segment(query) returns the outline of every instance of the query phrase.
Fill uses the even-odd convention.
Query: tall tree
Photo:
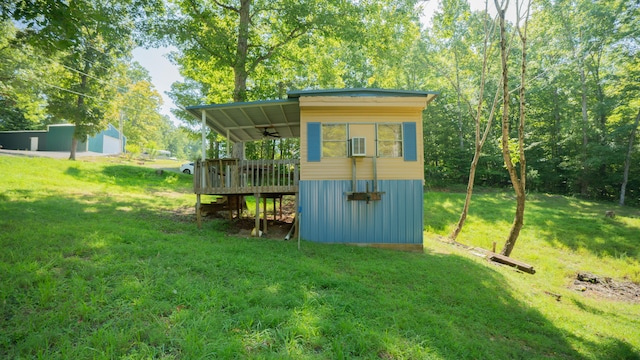
[[[111,73],[116,60],[129,54],[134,44],[134,34],[136,21],[146,15],[150,11],[161,7],[160,2],[151,0],[81,0],[67,3],[53,0],[45,0],[34,3],[27,0],[20,0],[2,4],[0,8],[3,17],[9,17],[24,24],[32,40],[32,44],[42,49],[50,49],[49,53],[58,52],[64,54],[57,60],[67,73],[58,84],[54,84],[49,94],[49,113],[76,125],[71,147],[70,159],[74,159],[78,140],[82,140],[103,128],[105,107],[113,93],[109,86]]]
[[[630,62],[625,64],[621,69],[622,74],[617,79],[616,86],[618,91],[624,94],[621,98],[621,105],[616,110],[614,115],[622,119],[626,119],[632,117],[633,111],[637,111],[629,133],[627,150],[624,159],[622,182],[620,188],[619,205],[625,205],[626,194],[629,181],[629,177],[634,151],[634,144],[637,132],[640,125],[640,60],[636,55]],[[636,54],[640,49],[634,50],[626,50]],[[623,124],[620,128],[627,128]],[[624,124],[625,120],[620,122]]]
[[[118,88],[106,117],[112,124],[123,123],[123,130],[129,144],[135,144],[144,149],[153,143],[162,148],[167,145],[163,138],[163,134],[167,132],[170,126],[170,121],[160,114],[160,108],[163,102],[161,96],[151,82],[151,78],[146,69],[137,63],[130,63],[126,62],[119,65],[117,75],[113,82]]]
[[[497,41],[495,34],[496,22],[489,17],[487,11],[488,1],[483,12],[471,13],[469,5],[466,0],[449,0],[441,2],[440,10],[433,19],[432,42],[435,50],[430,57],[432,65],[439,77],[447,80],[445,86],[455,92],[455,100],[451,101],[448,108],[454,110],[444,116],[448,119],[455,118],[457,125],[457,146],[460,154],[468,154],[470,149],[465,143],[473,144],[473,158],[468,172],[466,197],[459,220],[449,236],[454,242],[462,230],[470,207],[476,172],[486,140],[493,130],[492,125],[501,88],[495,86],[501,79],[492,69]],[[449,152],[456,151],[452,140]],[[471,121],[474,125],[473,128],[468,125]],[[472,131],[476,136],[468,136]]]
[[[457,122],[459,145],[460,150],[464,150],[465,136],[468,128],[464,125],[464,121],[467,117],[467,110],[463,108],[463,99],[467,94],[463,93],[463,89],[461,80],[462,74],[461,63],[464,58],[474,58],[468,46],[468,42],[467,35],[470,35],[470,26],[472,26],[469,20],[471,15],[470,6],[467,0],[445,0],[440,2],[440,11],[436,12],[433,21],[434,25],[433,28],[439,50],[445,53],[448,61],[443,61],[438,63],[437,67],[446,66],[443,68],[448,70],[444,75],[449,81],[451,85],[456,91],[456,106],[455,117]],[[486,73],[486,60],[483,63],[483,77]],[[486,47],[489,39],[489,34],[487,33],[484,46]],[[467,93],[470,89],[465,86]]]
[[[346,37],[353,41],[366,39],[364,28],[370,21],[370,32],[384,33],[399,23],[407,24],[406,19],[416,18],[413,9],[416,2],[412,0],[389,0],[377,2],[336,2],[316,0],[307,0],[294,2],[283,0],[274,1],[258,0],[218,1],[174,0],[166,33],[170,41],[177,46],[178,52],[174,57],[185,77],[198,83],[206,101],[214,103],[241,102],[250,100],[282,97],[293,82],[311,83],[305,80],[321,74],[310,74],[308,68],[317,68],[312,61],[331,58],[331,47],[324,48],[319,44],[331,44],[343,50],[340,41]],[[385,36],[377,45],[367,49],[383,51],[393,48],[394,40]],[[332,64],[324,68],[331,69],[338,63],[343,64],[355,63],[332,57]],[[362,77],[365,86],[375,82],[369,72]],[[317,57],[306,50],[316,48],[329,57]],[[241,146],[236,146],[233,153],[239,157],[243,152]],[[297,69],[306,69],[307,73],[301,75]],[[366,63],[365,59],[358,59],[357,64]],[[403,34],[400,27],[393,34]],[[385,20],[391,23],[385,26],[376,26],[383,24]],[[344,70],[338,77],[347,77]],[[182,89],[194,89],[190,86]]]
[[[618,49],[623,42],[629,47],[637,36],[630,29],[638,13],[637,1],[632,0],[596,1],[587,0],[571,1],[558,0],[554,1],[540,1],[536,18],[534,22],[540,42],[533,45],[534,56],[547,64],[539,70],[541,77],[538,86],[550,91],[552,95],[546,103],[554,105],[552,109],[546,109],[542,102],[538,108],[554,114],[551,122],[557,125],[553,135],[556,139],[548,144],[557,155],[558,173],[567,175],[559,178],[567,184],[567,191],[574,191],[586,196],[606,196],[607,183],[612,177],[610,173],[613,169],[609,164],[616,163],[619,156],[611,138],[613,128],[609,120],[619,100],[620,93],[608,90],[615,81],[616,69],[630,58]]]
[[[474,115],[475,131],[474,153],[470,168],[464,205],[458,222],[454,228],[450,235],[451,240],[455,241],[462,230],[469,210],[474,187],[476,171],[484,146],[492,128],[492,124],[496,113],[496,108],[500,91],[496,89],[495,95],[487,115],[485,112],[484,105],[484,95],[487,75],[488,47],[488,41],[494,28],[487,26],[485,42],[483,48],[484,49],[482,73],[479,89],[478,104]],[[483,119],[485,119],[483,126]]]
[[[264,1],[242,0],[236,2],[181,0],[175,0],[172,5],[173,15],[168,22],[167,35],[180,51],[175,58],[185,76],[210,86],[212,91],[207,94],[207,101],[216,103],[232,101],[243,102],[250,99],[247,93],[247,84],[249,77],[270,64],[277,65],[279,59],[285,55],[282,51],[288,44],[317,29],[335,18],[327,15],[336,9],[331,6],[321,7],[314,1],[291,2],[283,1]],[[234,156],[242,157],[244,150],[239,143],[234,149]]]
[[[509,79],[507,44],[508,43],[505,20],[505,16],[510,0],[504,0],[500,3],[494,0],[498,14],[500,27],[500,50],[502,69],[503,102],[502,113],[502,132],[501,143],[503,158],[513,187],[516,194],[516,211],[511,229],[501,253],[506,256],[510,255],[514,248],[521,229],[524,224],[524,215],[526,196],[525,190],[526,186],[526,165],[524,136],[525,114],[525,91],[527,63],[527,28],[530,6],[530,1],[525,1],[524,24],[521,28],[520,21],[523,8],[518,0],[515,5],[517,17],[516,29],[521,43],[521,64],[519,94],[519,114],[517,147],[514,151],[510,135],[510,115],[509,111],[510,93],[508,85]],[[512,157],[517,158],[519,165],[519,171],[515,167]],[[512,152],[518,153],[515,157]]]
[[[637,129],[640,123],[640,111],[639,109],[632,126],[631,133],[629,137],[629,141],[627,153],[625,157],[623,175],[623,179],[620,192],[619,205],[623,206],[625,203],[625,198],[629,175],[629,171],[631,163],[631,159],[633,152],[633,147],[636,136]]]
[[[108,101],[115,93],[114,88],[110,84],[110,73],[104,71],[107,67],[103,67],[106,62],[102,61],[103,53],[90,45],[78,51],[69,53],[61,59],[64,73],[60,75],[61,82],[49,91],[48,113],[59,120],[67,121],[75,125],[73,134],[69,159],[75,160],[78,141],[85,141],[87,137],[96,133],[105,127],[106,121],[104,116],[108,106]]]

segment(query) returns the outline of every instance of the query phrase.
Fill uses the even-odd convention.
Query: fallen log
[[[495,253],[491,253],[488,255],[488,259],[495,262],[510,266],[527,273],[531,274],[535,274],[535,270],[533,266],[525,263],[500,254]]]

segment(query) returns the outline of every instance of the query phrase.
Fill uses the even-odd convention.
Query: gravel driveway
[[[45,157],[61,159],[67,159],[70,155],[69,151],[64,152],[50,151],[36,151],[16,150],[0,149],[0,156],[15,156],[38,157]],[[88,157],[109,156],[108,154],[105,154],[93,152],[76,152],[76,158]]]

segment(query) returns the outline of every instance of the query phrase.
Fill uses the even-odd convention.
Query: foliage
[[[48,81],[47,68],[40,60],[40,54],[20,38],[20,34],[13,23],[9,21],[1,21],[0,26],[0,75],[0,130],[23,130],[29,128],[39,128],[44,119],[43,105],[45,101],[42,96],[44,89],[44,82]]]
[[[125,148],[127,155],[130,159],[134,158],[138,156],[142,153],[142,149],[140,145],[133,143],[127,143]]]
[[[117,92],[113,97],[109,111],[105,118],[113,124],[122,123],[123,132],[127,137],[127,142],[137,144],[144,148],[149,148],[151,143],[155,143],[156,148],[163,149],[169,146],[164,136],[172,129],[173,125],[169,119],[159,113],[163,102],[160,95],[151,82],[151,78],[146,70],[137,63],[122,63],[117,66],[118,71],[114,80]]]
[[[185,82],[173,84],[171,95],[177,106],[284,98],[290,89],[365,87],[435,90],[441,93],[424,114],[425,182],[430,186],[466,184],[474,151],[474,104],[478,104],[484,27],[496,21],[482,11],[472,11],[467,0],[441,0],[431,25],[420,24],[421,2],[412,0],[356,1],[333,2],[324,0],[284,1],[144,0],[16,1],[0,2],[0,129],[43,129],[47,124],[65,121],[78,122],[78,138],[101,128],[106,122],[117,123],[123,109],[125,134],[142,146],[151,141],[183,158],[200,156],[199,120],[179,109],[173,110],[182,121],[181,128],[158,115],[159,96],[146,76],[128,58],[132,46],[160,44],[176,46],[172,61],[179,66]],[[619,197],[639,95],[637,22],[640,10],[636,0],[536,0],[530,19],[526,149],[529,185],[536,190],[606,200]],[[510,181],[502,166],[498,143],[486,142],[475,176],[479,185],[503,187]],[[248,157],[296,156],[295,140],[246,144]],[[630,152],[626,204],[640,204],[640,144],[636,141]],[[499,85],[497,48],[491,47],[484,103],[490,104]],[[220,134],[207,134],[210,155],[224,154],[229,146]],[[519,66],[514,46],[509,57],[510,68]],[[499,137],[499,124],[490,129],[489,139]],[[516,88],[511,88],[514,101],[520,101]],[[508,120],[513,124],[518,116],[512,111]],[[490,42],[494,44],[498,36],[495,31]],[[514,75],[508,81],[518,84]]]
[[[22,32],[32,45],[42,50],[45,56],[55,57],[59,64],[57,81],[47,92],[47,112],[58,121],[67,121],[75,125],[70,159],[75,159],[75,144],[105,127],[105,114],[107,105],[113,96],[114,90],[111,85],[111,75],[117,59],[128,56],[134,44],[134,23],[152,10],[157,8],[157,2],[143,0],[119,1],[104,0],[98,1],[76,1],[70,3],[48,0],[34,2],[20,1],[5,3],[0,7],[2,19],[10,18],[23,24],[24,28]]]
[[[289,88],[361,86],[398,87],[406,86],[396,81],[405,67],[398,63],[415,44],[418,31],[418,19],[415,13],[416,2],[411,0],[367,2],[332,2],[311,0],[292,3],[285,1],[241,1],[236,4],[212,1],[175,0],[173,4],[164,34],[180,50],[173,55],[187,81],[180,92],[191,91],[195,88],[206,103],[282,98]]]
[[[636,2],[628,0],[610,1],[536,1],[530,20],[528,41],[530,68],[528,79],[526,148],[528,173],[537,174],[531,186],[541,191],[563,194],[579,194],[590,198],[611,200],[617,198],[623,176],[623,164],[637,107],[633,100],[638,98],[637,77],[638,39],[632,25],[640,10]],[[432,80],[432,87],[441,91],[441,95],[427,110],[425,117],[425,177],[432,186],[467,181],[466,173],[471,161],[472,125],[466,104],[455,96],[457,87],[471,99],[475,99],[472,90],[477,88],[479,74],[477,52],[481,44],[476,35],[481,31],[481,13],[469,11],[465,1],[443,1],[424,40],[427,45],[429,61],[440,80]],[[483,184],[501,187],[508,180],[500,171],[501,164],[491,159],[501,151],[494,143],[487,143],[478,168],[477,179]],[[628,188],[632,194],[628,199],[630,204],[640,204],[638,179],[640,168],[631,165]],[[632,159],[640,156],[640,146],[633,146]],[[517,67],[516,56],[512,54],[509,67]],[[499,130],[496,125],[489,138],[498,137]],[[511,124],[515,123],[516,112],[510,115]],[[489,87],[498,85],[489,78]],[[490,89],[484,96],[494,96]],[[520,100],[514,91],[515,100]]]
[[[411,0],[354,3],[350,2],[303,1],[294,3],[286,1],[253,1],[245,0],[235,3],[212,1],[177,0],[172,2],[163,35],[180,50],[172,55],[186,81],[173,85],[171,96],[181,107],[203,103],[217,103],[284,98],[287,90],[294,88],[325,87],[406,87],[402,60],[407,52],[414,51],[419,27],[415,12],[416,2]],[[247,145],[247,156],[251,158],[266,153],[267,146],[260,142]],[[193,128],[199,128],[199,121],[183,111],[175,111],[177,115]],[[218,144],[223,144],[218,134],[211,133],[206,137],[212,145],[211,153],[217,153]],[[284,140],[277,146],[282,150],[291,143]],[[270,156],[275,156],[275,142],[271,147]]]

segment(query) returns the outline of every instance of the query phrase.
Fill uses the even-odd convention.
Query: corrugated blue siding
[[[38,137],[38,150],[47,150],[47,145],[46,140],[47,136],[47,132],[43,130],[35,130],[33,131],[4,131],[0,132],[0,144],[2,148],[14,150],[29,150],[31,146],[31,137]]]
[[[72,138],[75,130],[75,126],[70,124],[65,124],[63,125],[53,125],[48,127],[47,142],[47,151],[70,151],[71,149]],[[82,141],[78,141],[76,151],[87,151],[87,143]]]
[[[104,130],[100,132],[104,135],[106,135],[115,138],[119,138],[119,132],[112,124],[108,124],[108,127]]]
[[[88,151],[100,153],[104,152],[103,151],[103,142],[104,134],[105,133],[101,132],[94,136],[90,137],[88,143]]]
[[[105,135],[109,136],[113,138],[119,138],[119,130],[115,128],[112,124],[108,124],[108,128],[104,130],[89,138],[88,146],[88,150],[94,152],[102,153],[104,150],[104,137]],[[127,137],[123,136],[123,149],[120,149],[121,152],[123,152],[126,144],[126,138]]]
[[[301,237],[309,241],[332,243],[395,244],[422,244],[423,224],[423,189],[421,180],[390,180],[378,181],[378,191],[384,192],[382,200],[369,202],[361,201],[348,201],[346,193],[351,191],[351,180],[309,180],[300,182],[299,189],[300,203],[302,208],[301,227]],[[357,181],[358,191],[365,191],[367,181]],[[372,191],[372,182],[369,180],[369,190]]]

